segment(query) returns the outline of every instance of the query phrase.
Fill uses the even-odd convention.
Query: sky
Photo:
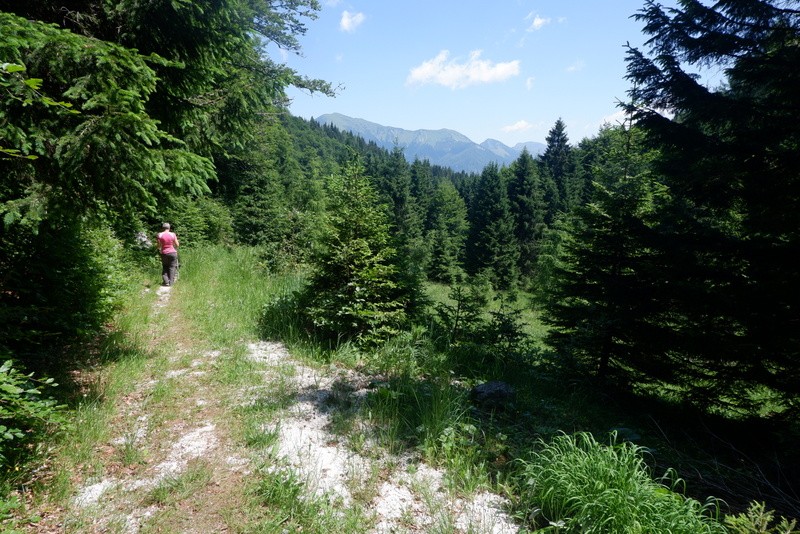
[[[604,122],[617,123],[622,119],[617,103],[625,98],[630,85],[626,79],[625,44],[641,47],[646,39],[641,32],[642,23],[630,18],[644,6],[643,0],[323,0],[316,20],[306,20],[306,34],[300,37],[301,55],[271,50],[276,59],[306,76],[326,80],[338,89],[336,98],[289,89],[291,114],[308,119],[327,113],[338,113],[405,130],[454,129],[478,144],[491,137],[509,146],[528,141],[542,142],[559,117],[564,121],[571,144],[595,135]]]

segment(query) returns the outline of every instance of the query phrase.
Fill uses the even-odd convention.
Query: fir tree
[[[525,148],[522,153],[508,170],[510,177],[508,184],[511,211],[515,222],[514,233],[520,252],[518,266],[521,276],[528,279],[533,275],[537,259],[538,248],[546,227],[545,220],[547,209],[544,199],[544,192],[541,179],[535,161]]]
[[[470,216],[470,234],[467,261],[470,272],[474,274],[485,272],[495,286],[500,289],[507,289],[516,285],[519,278],[518,264],[519,258],[519,249],[514,234],[514,217],[511,211],[506,184],[496,164],[488,164],[484,170],[476,187],[475,197]]]
[[[670,344],[648,348],[654,358],[668,359],[652,376],[678,388],[684,396],[708,407],[723,406],[754,411],[765,394],[777,395],[777,411],[800,412],[800,340],[797,319],[800,314],[800,274],[796,259],[800,244],[800,137],[800,68],[800,18],[797,1],[719,2],[710,7],[696,0],[682,0],[676,9],[667,9],[649,0],[636,18],[644,22],[649,55],[631,48],[628,59],[628,77],[633,83],[630,110],[653,144],[662,150],[656,166],[668,187],[669,200],[660,211],[656,250],[662,261],[660,276],[651,281],[663,310],[662,323],[671,330]],[[700,77],[707,67],[724,71],[725,83],[713,89],[705,85]]]

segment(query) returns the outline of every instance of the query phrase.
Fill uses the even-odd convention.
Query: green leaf
[[[25,391],[23,389],[18,387],[11,384],[0,384],[0,390],[10,394],[17,395],[23,392]]]
[[[4,72],[11,73],[25,71],[26,69],[24,65],[17,64],[11,63],[2,63],[0,67]]]
[[[37,90],[41,87],[43,80],[39,78],[31,78],[24,80],[25,85],[35,90]]]

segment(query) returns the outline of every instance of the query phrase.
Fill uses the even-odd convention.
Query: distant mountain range
[[[457,171],[481,172],[488,163],[495,162],[501,165],[509,164],[518,158],[525,147],[531,155],[536,156],[545,150],[546,145],[538,142],[517,143],[514,147],[510,147],[497,140],[488,139],[478,145],[459,132],[447,129],[433,130],[417,130],[411,131],[394,127],[385,126],[362,119],[349,117],[338,113],[320,115],[314,120],[319,123],[332,125],[342,131],[348,131],[368,141],[375,142],[378,146],[391,150],[396,146],[402,148],[406,159],[412,163],[414,159],[429,160],[431,164],[445,166]]]

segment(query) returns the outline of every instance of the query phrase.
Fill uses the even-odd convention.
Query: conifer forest
[[[606,448],[634,443],[652,480],[672,472],[681,482],[662,487],[680,500],[702,503],[703,524],[672,532],[793,532],[791,519],[800,517],[800,10],[798,0],[678,0],[674,9],[646,0],[634,16],[648,40],[643,47],[625,49],[628,89],[623,123],[605,125],[588,138],[574,139],[560,118],[548,131],[544,153],[523,153],[510,165],[489,164],[479,173],[458,172],[423,160],[407,161],[401,146],[389,151],[353,134],[288,113],[287,88],[334,96],[338,88],[270,58],[267,45],[299,52],[299,37],[313,30],[318,0],[58,0],[4,0],[0,5],[0,480],[0,525],[14,516],[20,487],[35,486],[54,444],[68,436],[81,402],[80,370],[107,364],[98,348],[113,335],[128,294],[141,290],[141,272],[154,279],[160,267],[152,240],[163,221],[171,221],[186,251],[247,249],[255,254],[260,278],[292,276],[295,288],[258,305],[261,336],[313,348],[320,362],[331,363],[343,346],[362,355],[360,367],[394,388],[398,402],[433,388],[468,388],[483,381],[504,381],[516,390],[516,404],[494,413],[469,415],[484,434],[509,437],[472,441],[489,485],[504,482],[522,529],[573,532],[667,532],[659,527],[596,527],[552,504],[556,491],[541,493],[548,466],[572,461],[558,455],[563,441]],[[718,86],[705,86],[695,69],[712,66],[724,74]],[[410,422],[404,443],[419,445],[414,429]],[[593,497],[565,495],[566,503]],[[637,514],[667,516],[654,508]]]

